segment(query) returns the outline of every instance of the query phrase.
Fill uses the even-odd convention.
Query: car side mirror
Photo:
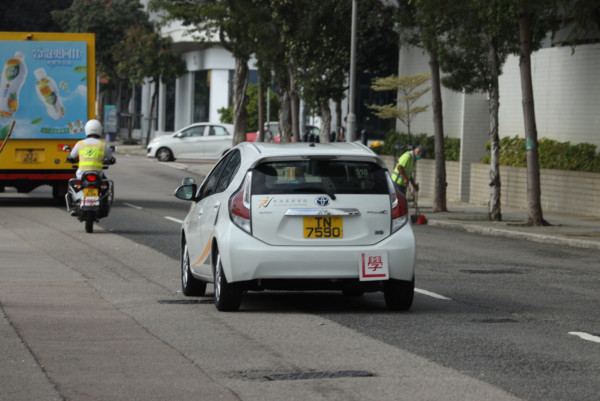
[[[185,200],[189,201],[194,200],[195,193],[197,192],[197,185],[195,184],[190,184],[188,185],[183,185],[177,188],[174,193],[175,197],[179,199]]]
[[[195,184],[195,179],[192,177],[186,177],[182,179],[182,184],[180,185],[190,185]]]

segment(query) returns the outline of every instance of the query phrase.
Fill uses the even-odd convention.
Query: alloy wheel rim
[[[215,299],[218,301],[220,299],[221,285],[222,276],[220,264],[220,255],[217,255],[217,259],[215,277]]]
[[[188,254],[187,245],[184,248],[184,253],[182,267],[182,277],[183,285],[187,287],[188,277],[189,256]]]

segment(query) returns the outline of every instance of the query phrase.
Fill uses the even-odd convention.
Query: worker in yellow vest
[[[419,185],[414,180],[413,176],[416,169],[416,161],[425,156],[427,150],[422,146],[417,146],[414,150],[410,150],[401,155],[392,174],[392,180],[402,194],[406,196],[408,184],[411,183],[415,191],[419,191]]]
[[[100,139],[103,129],[102,125],[99,120],[92,119],[87,122],[84,128],[87,138],[78,142],[73,148],[69,156],[73,160],[79,160],[78,169],[75,176],[80,179],[84,171],[101,171],[104,163],[109,164],[114,164],[115,162],[110,146],[105,142]]]

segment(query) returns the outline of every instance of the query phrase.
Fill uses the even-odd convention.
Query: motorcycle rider
[[[84,129],[87,138],[76,143],[71,152],[67,157],[67,162],[76,162],[79,160],[78,168],[76,172],[76,178],[81,179],[84,171],[102,171],[104,163],[111,165],[115,163],[116,161],[113,155],[112,150],[108,144],[100,139],[103,129],[102,124],[97,119],[91,119],[85,124]],[[81,190],[69,195],[69,200],[71,205],[75,205],[82,196]],[[75,207],[71,212],[71,215],[77,215],[77,211]]]
[[[78,169],[75,176],[80,180],[84,171],[102,171],[103,164],[114,164],[116,161],[108,144],[100,139],[103,129],[102,124],[97,119],[91,119],[85,124],[84,129],[87,138],[78,142],[73,148],[68,158],[68,161],[74,161],[79,160]]]

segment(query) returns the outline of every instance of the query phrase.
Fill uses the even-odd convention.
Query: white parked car
[[[271,289],[298,290],[338,290],[347,295],[361,296],[364,292],[383,291],[387,308],[394,310],[406,310],[411,307],[414,293],[415,240],[409,220],[407,201],[395,188],[384,162],[368,148],[358,143],[252,143],[244,142],[235,147],[219,161],[199,187],[188,178],[174,193],[178,198],[194,202],[181,229],[181,257],[182,291],[187,296],[204,296],[207,283],[214,283],[216,308],[223,311],[239,310],[243,294],[248,291]]]
[[[147,157],[156,158],[160,161],[173,161],[178,158],[199,159],[219,159],[232,147],[233,137],[233,125],[229,124],[213,123],[195,123],[184,128],[172,134],[165,135],[154,138],[149,144],[147,150]]]

